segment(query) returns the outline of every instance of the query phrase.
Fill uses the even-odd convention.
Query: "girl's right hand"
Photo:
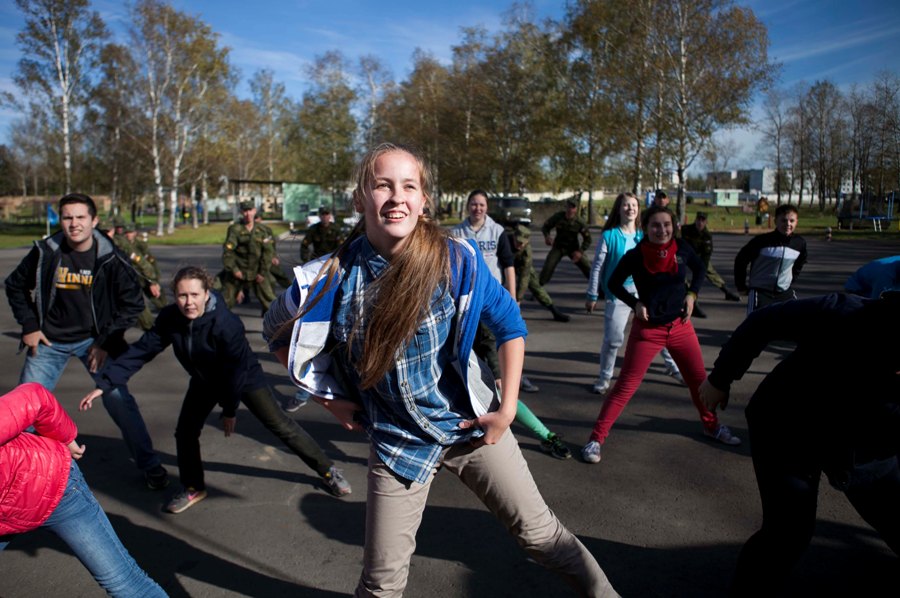
[[[341,424],[346,429],[352,431],[363,431],[362,425],[355,421],[354,417],[356,413],[362,411],[362,407],[356,402],[344,399],[337,399],[325,400],[318,397],[312,397],[327,409]]]
[[[79,411],[86,411],[92,407],[92,402],[97,398],[101,396],[103,392],[101,389],[96,389],[87,395],[80,401],[79,406]]]
[[[78,445],[76,440],[72,440],[67,446],[68,449],[73,459],[77,460],[81,458],[85,452],[86,446],[84,445]]]
[[[635,305],[634,309],[635,317],[641,321],[645,322],[649,322],[649,314],[645,306],[642,302],[638,301]]]
[[[594,309],[596,305],[596,301],[586,301],[585,305],[587,313],[593,313]]]

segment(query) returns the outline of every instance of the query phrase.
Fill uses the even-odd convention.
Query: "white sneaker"
[[[595,464],[600,462],[601,458],[601,444],[596,441],[591,441],[582,448],[582,458],[586,463]]]
[[[726,425],[719,424],[717,428],[713,431],[711,431],[704,429],[704,434],[708,437],[727,445],[736,446],[741,444],[741,439],[732,433],[730,429]]]
[[[610,383],[609,380],[605,381],[600,381],[599,379],[595,381],[592,387],[592,393],[602,395],[607,393],[610,387]]]
[[[678,369],[674,368],[667,368],[665,374],[677,380],[680,384],[685,384],[685,381],[681,373]]]

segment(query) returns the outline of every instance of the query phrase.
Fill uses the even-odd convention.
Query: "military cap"
[[[696,215],[696,218],[706,220],[707,218],[707,213],[702,211],[698,211]]]
[[[245,211],[253,209],[256,207],[254,202],[251,200],[245,200],[240,202],[239,207],[241,211]]]
[[[530,241],[531,230],[525,225],[520,223],[513,230],[513,235],[516,242],[523,243]]]

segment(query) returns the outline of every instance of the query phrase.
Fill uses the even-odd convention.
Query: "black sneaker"
[[[564,444],[559,436],[555,434],[551,434],[546,440],[542,440],[540,444],[541,448],[544,452],[557,459],[563,460],[571,458],[571,450]]]
[[[171,499],[165,507],[165,511],[175,514],[181,513],[207,497],[207,490],[195,490],[192,488],[185,488]]]
[[[309,395],[303,391],[298,391],[294,396],[285,400],[282,406],[283,410],[288,413],[294,413],[307,404]]]
[[[165,488],[169,485],[169,481],[168,474],[165,468],[160,465],[158,465],[144,472],[145,481],[149,489],[154,490],[161,490]]]
[[[520,391],[524,392],[532,393],[540,391],[539,387],[532,383],[527,377],[523,375],[520,380]]]

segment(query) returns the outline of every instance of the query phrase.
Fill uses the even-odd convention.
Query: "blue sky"
[[[408,76],[413,50],[420,48],[449,64],[452,46],[460,40],[460,27],[482,26],[491,31],[499,30],[511,0],[398,1],[342,0],[171,0],[176,7],[203,19],[220,35],[221,43],[231,49],[231,62],[240,69],[244,82],[257,69],[268,68],[286,85],[289,95],[299,99],[304,91],[304,67],[317,56],[335,48],[353,61],[366,54],[376,55],[391,68],[396,81]],[[827,78],[844,90],[870,82],[881,69],[900,74],[900,2],[894,0],[756,0],[737,3],[751,8],[769,29],[771,59],[782,63],[780,86],[788,87]],[[14,40],[24,21],[13,0],[0,0],[0,90],[16,92],[12,79],[20,52]],[[124,41],[127,24],[127,3],[113,0],[94,0],[93,7],[99,11],[119,40]],[[733,167],[762,165],[753,131],[744,130],[727,133],[741,146],[741,159]],[[565,0],[532,0],[536,17],[562,18]],[[0,108],[0,143],[8,138],[8,125],[17,115]]]

